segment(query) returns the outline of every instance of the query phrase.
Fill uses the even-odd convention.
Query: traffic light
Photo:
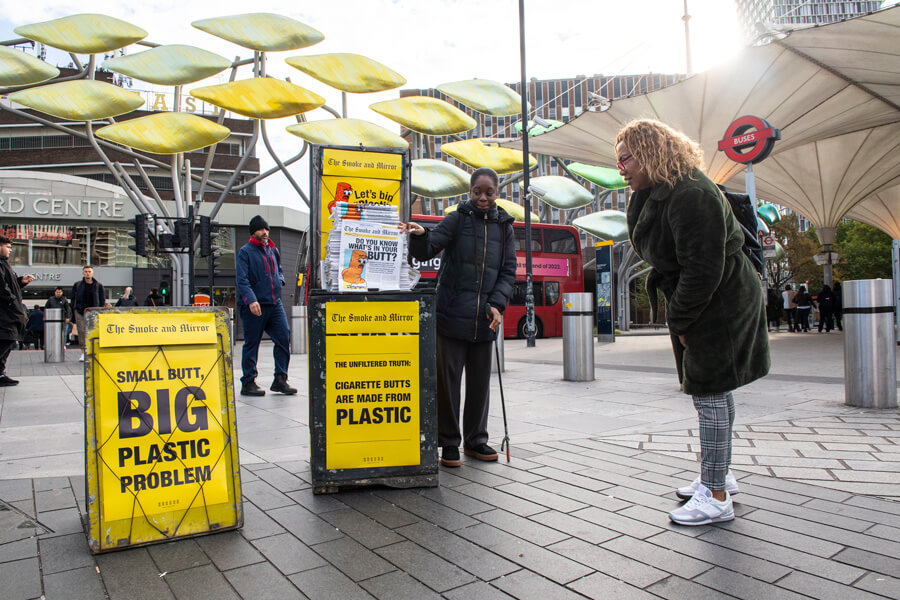
[[[149,255],[148,247],[149,245],[149,225],[150,215],[144,214],[138,214],[133,218],[128,221],[134,225],[135,230],[129,232],[129,235],[135,238],[135,244],[127,246],[131,249],[139,256],[146,257]]]
[[[215,252],[218,248],[211,243],[219,234],[212,230],[218,225],[218,222],[211,220],[209,216],[201,216],[199,217],[200,235],[200,256],[205,257],[209,256]]]
[[[168,304],[169,302],[170,288],[170,284],[168,280],[163,279],[160,283],[159,288],[159,292],[162,297],[164,301],[163,304]]]
[[[174,227],[173,248],[180,249],[191,247],[192,239],[192,220],[189,218],[180,218],[175,220]]]

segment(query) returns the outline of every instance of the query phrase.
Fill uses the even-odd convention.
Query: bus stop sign
[[[727,157],[736,162],[747,164],[756,164],[765,159],[771,152],[774,147],[774,143],[781,138],[780,130],[773,128],[768,122],[761,118],[749,115],[737,118],[725,131],[725,138],[718,142],[718,150],[724,151]]]

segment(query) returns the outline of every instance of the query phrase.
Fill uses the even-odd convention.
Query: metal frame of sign
[[[93,554],[237,528],[243,525],[239,460],[233,388],[232,354],[227,307],[149,307],[96,310],[86,312],[85,399],[85,480],[89,546]]]
[[[309,249],[310,280],[307,285],[310,290],[322,287],[320,269],[321,259],[321,236],[323,220],[330,217],[321,211],[323,166],[324,155],[330,151],[358,153],[360,160],[371,159],[375,153],[401,155],[401,174],[399,196],[399,212],[402,223],[408,221],[410,213],[410,180],[411,166],[408,149],[372,147],[373,148],[358,147],[313,145],[311,151],[310,187],[311,193],[309,231],[308,239]]]
[[[405,488],[438,486],[435,349],[434,296],[433,291],[357,293],[329,293],[315,290],[310,293],[308,309],[310,327],[309,380],[309,414],[312,483],[314,494],[333,493],[342,488],[375,485]],[[334,328],[334,323],[352,308],[358,309],[360,315],[383,314],[387,311],[418,315],[417,327],[395,327],[386,319],[373,323],[368,332],[360,333],[362,327]],[[405,425],[373,432],[371,424],[384,428],[402,414],[396,408],[407,406],[406,400],[393,401],[387,396],[390,391],[414,393],[412,400],[418,402],[418,426],[413,437]],[[413,355],[416,362],[405,375],[406,384],[398,387],[386,383],[404,379],[403,368],[392,364],[384,366],[362,362],[400,360],[410,356],[410,341],[418,346]],[[337,382],[364,382],[369,377],[382,383],[362,389],[358,386],[339,386]],[[336,395],[339,389],[354,388],[353,398],[342,398]],[[361,425],[368,426],[362,437],[354,435],[347,429]],[[347,346],[347,354],[335,353],[342,343]],[[328,364],[329,358],[342,360],[342,365]],[[363,437],[373,434],[381,439],[375,442]],[[412,307],[398,308],[403,304],[419,304]],[[366,352],[366,345],[373,345],[372,352]]]

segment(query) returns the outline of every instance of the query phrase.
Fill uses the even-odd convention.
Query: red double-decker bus
[[[532,223],[532,267],[536,333],[537,337],[558,337],[562,335],[562,294],[572,292],[584,292],[583,262],[578,231],[572,226]],[[517,266],[515,289],[509,305],[504,313],[504,338],[516,337],[524,338],[526,284],[525,279],[525,239],[524,222],[514,222],[516,245]],[[436,285],[436,278],[441,259],[440,254],[424,264],[411,258],[411,264],[421,272],[421,279],[417,287],[432,287]],[[428,229],[433,228],[443,217],[414,214],[410,219]]]

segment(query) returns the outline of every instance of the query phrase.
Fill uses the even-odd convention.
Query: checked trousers
[[[699,416],[699,430],[701,446],[701,484],[712,490],[721,490],[725,488],[725,477],[731,461],[732,445],[732,431],[735,415],[735,410],[732,392],[693,396],[693,402]]]

